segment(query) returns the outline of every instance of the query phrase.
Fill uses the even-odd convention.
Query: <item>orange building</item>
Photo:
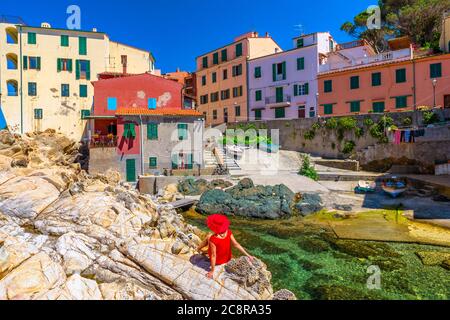
[[[329,55],[325,64],[319,67],[321,71],[318,76],[319,86],[318,98],[319,102],[319,116],[329,116],[406,111],[410,111],[422,106],[435,107],[450,107],[450,54],[431,55],[427,52],[416,51],[406,37],[390,41],[391,51],[377,55],[366,41],[358,41],[340,45],[337,50]]]
[[[235,39],[233,43],[199,56],[196,60],[197,64],[196,83],[198,110],[205,116],[207,125],[218,125],[224,123],[232,122],[247,121],[248,117],[247,86],[247,62],[248,60],[282,51],[278,45],[267,33],[265,37],[259,37],[258,33],[254,32],[250,32]]]
[[[183,105],[185,109],[194,109],[196,106],[196,82],[195,73],[185,72],[187,71],[180,71],[178,68],[175,72],[167,73],[163,76],[167,79],[173,80],[183,85],[183,90],[184,100]]]

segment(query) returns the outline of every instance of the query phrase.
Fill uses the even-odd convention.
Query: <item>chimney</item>
[[[180,68],[178,66],[176,69],[176,72],[180,72]]]
[[[270,36],[269,32],[266,32],[265,37],[267,38],[271,37]]]

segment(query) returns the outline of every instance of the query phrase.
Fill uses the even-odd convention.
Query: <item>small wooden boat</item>
[[[394,177],[383,180],[382,185],[382,187],[383,191],[390,195],[391,197],[396,198],[403,194],[403,193],[407,191],[407,183],[406,179],[402,178],[401,178]]]
[[[360,181],[359,181],[357,186],[355,188],[355,193],[359,194],[374,193],[376,190],[376,182]]]

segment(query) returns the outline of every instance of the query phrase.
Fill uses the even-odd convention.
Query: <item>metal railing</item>
[[[287,103],[291,102],[291,96],[289,95],[283,95],[282,97],[278,96],[272,96],[266,97],[265,102],[266,100],[266,104],[272,104],[283,103]]]

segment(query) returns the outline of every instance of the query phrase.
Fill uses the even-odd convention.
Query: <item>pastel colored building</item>
[[[93,83],[95,93],[93,114],[87,117],[90,122],[89,126],[90,138],[90,154],[89,173],[100,173],[111,169],[120,172],[124,180],[131,182],[136,181],[139,175],[161,175],[164,171],[203,168],[203,135],[204,121],[202,115],[195,110],[182,108],[183,95],[182,91],[183,85],[175,81],[146,73],[146,74],[126,76],[100,80]]]
[[[84,116],[89,114],[92,108],[94,91],[91,81],[97,79],[97,75],[102,72],[121,73],[135,73],[152,72],[154,68],[154,58],[150,52],[112,41],[105,33],[96,30],[90,31],[57,29],[44,22],[40,27],[28,26],[22,23],[18,24],[2,20],[0,26],[0,105],[10,130],[19,133],[44,130],[48,128],[57,130],[79,141],[85,132],[86,122]]]
[[[321,62],[328,53],[334,50],[336,43],[328,32],[320,32],[294,38],[294,49],[276,53],[252,59],[248,61],[249,107],[249,117],[250,121],[258,120],[291,119],[316,117],[317,111],[317,76]]]
[[[415,51],[407,38],[401,38],[390,41],[391,50],[377,55],[366,41],[356,41],[338,46],[336,51],[330,54],[327,59],[327,63],[321,66],[321,71],[318,76],[319,86],[319,116],[328,116],[409,111],[421,106],[434,107],[450,107],[450,54],[433,55],[428,52]]]
[[[450,10],[443,13],[443,17],[441,26],[440,47],[442,51],[446,53],[450,53]]]
[[[250,32],[235,39],[233,43],[199,56],[196,60],[197,65],[196,78],[196,82],[198,110],[205,116],[207,125],[218,125],[224,123],[246,121],[248,120],[247,73],[247,61],[262,56],[282,51],[275,41],[268,35],[261,37],[255,32]]]
[[[196,78],[195,73],[192,73],[184,71],[177,70],[177,71],[164,74],[163,76],[168,79],[176,81],[183,85],[184,102],[184,108],[189,109],[196,109]]]

